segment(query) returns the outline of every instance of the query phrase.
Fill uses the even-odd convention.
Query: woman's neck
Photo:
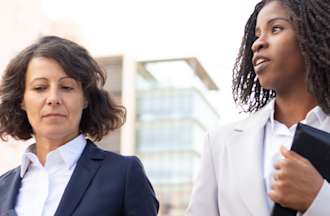
[[[72,136],[64,137],[59,138],[61,139],[56,138],[54,139],[36,136],[35,138],[36,140],[36,154],[41,164],[44,166],[45,164],[48,153],[62,146],[71,140],[75,138],[78,134],[73,134]]]
[[[288,127],[290,127],[300,121],[304,119],[309,111],[319,104],[318,103],[316,99],[311,94],[306,91],[301,91],[293,94],[281,95],[277,95],[275,99],[275,112],[274,119],[284,124]]]

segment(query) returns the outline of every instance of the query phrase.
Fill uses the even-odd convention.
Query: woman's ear
[[[23,102],[20,104],[21,109],[25,111],[25,106]]]
[[[86,99],[84,102],[83,109],[86,109],[88,106],[88,101]]]

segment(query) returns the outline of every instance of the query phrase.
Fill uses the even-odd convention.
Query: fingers
[[[276,184],[281,182],[281,181],[286,179],[287,177],[288,179],[288,174],[287,170],[279,169],[277,170],[275,170],[272,175],[272,184]]]
[[[283,159],[282,159],[278,161],[275,163],[274,162],[273,168],[274,166],[275,170],[280,170],[285,168],[291,165],[289,164],[293,162],[292,158],[291,160],[286,158],[285,158]]]
[[[281,155],[285,158],[289,160],[293,160],[306,161],[306,159],[297,153],[293,151],[289,150],[285,147],[282,145],[281,144],[280,151]]]
[[[268,192],[268,195],[273,202],[278,202],[278,200],[277,193],[273,190],[272,190]]]
[[[290,152],[287,148],[282,145],[280,147],[280,151],[281,155],[285,158],[289,158],[294,156],[291,156]]]
[[[268,195],[272,201],[273,201],[280,204],[280,205],[285,206],[289,204],[289,199],[291,199],[292,191],[292,182],[287,171],[288,170],[283,169],[281,170],[276,170],[273,174],[272,178],[271,189],[268,193]]]
[[[286,192],[286,186],[279,182],[276,182],[276,181],[272,184],[271,189],[268,193],[268,195],[271,199],[273,201],[281,204],[282,205],[286,203],[287,201],[288,194]]]
[[[309,161],[300,155],[281,146],[280,149],[280,154],[284,157],[273,165],[275,169],[272,176],[271,189],[268,194],[273,201],[285,206],[304,212],[310,205],[315,198],[321,188],[324,181],[322,177],[313,166]]]
[[[298,167],[297,164],[299,164],[303,166],[309,166],[309,164],[310,164],[308,160],[296,153],[285,148],[286,147],[281,146],[280,148],[280,152],[283,157],[284,158],[280,160],[275,163],[274,164],[273,166],[278,175],[282,175],[286,173],[288,170],[295,171],[295,168],[293,167]]]

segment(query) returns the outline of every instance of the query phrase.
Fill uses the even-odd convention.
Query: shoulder
[[[117,153],[101,149],[97,147],[98,151],[101,151],[104,156],[104,159],[102,163],[102,173],[105,173],[113,178],[113,175],[116,175],[120,181],[126,185],[126,187],[135,188],[134,190],[137,188],[144,189],[153,193],[152,187],[148,179],[141,161],[138,157],[134,156],[127,156],[121,155]]]
[[[14,177],[15,179],[16,174],[20,172],[20,167],[16,167],[16,168],[10,170],[0,176],[0,186],[9,180],[10,182]]]
[[[0,176],[0,181],[4,180],[11,177],[11,176],[16,175],[14,174],[18,171],[20,171],[20,167],[16,167],[16,168],[10,170],[6,172]]]
[[[231,135],[233,131],[239,131],[244,129],[248,127],[249,125],[250,124],[255,121],[255,115],[258,113],[254,113],[249,116],[235,122],[230,123],[228,124],[222,125],[212,129],[207,132],[207,135],[210,140],[215,140],[219,138],[221,138],[223,139]]]
[[[135,156],[125,156],[111,151],[105,150],[97,146],[93,143],[89,141],[89,148],[93,149],[93,154],[97,155],[102,156],[103,162],[103,166],[107,167],[120,172],[126,172],[130,169],[134,168],[139,168],[143,171],[143,166],[140,160]]]
[[[126,156],[122,155],[109,151],[103,150],[103,151],[106,156],[105,158],[107,162],[107,164],[111,163],[113,164],[117,164],[121,169],[127,173],[128,172],[132,172],[132,171],[136,172],[141,171],[139,172],[144,173],[144,169],[142,163],[138,157],[136,156]]]
[[[99,147],[96,147],[98,151],[100,151],[103,155],[105,160],[107,161],[111,161],[113,163],[125,164],[128,165],[132,163],[141,163],[137,156],[125,156],[118,153],[107,150],[105,150]]]
[[[254,113],[252,113],[247,117],[238,121],[228,124],[217,127],[207,132],[206,141],[211,147],[212,148],[222,148],[220,147],[227,144],[224,143],[228,142],[232,142],[235,138],[236,139],[239,134],[248,132],[264,126],[270,114],[270,110],[264,108]]]
[[[136,156],[125,156],[99,148],[91,142],[88,142],[87,149],[93,152],[94,156],[92,157],[98,160],[102,160],[99,175],[104,183],[104,179],[111,179],[111,183],[107,183],[107,187],[103,185],[103,191],[105,187],[116,188],[119,190],[118,194],[123,194],[124,198],[124,214],[132,214],[132,209],[134,209],[134,215],[157,215],[159,204],[151,184],[145,173],[142,163]]]
[[[206,153],[213,155],[214,157],[218,157],[220,155],[225,152],[224,149],[226,145],[231,142],[232,138],[234,135],[234,131],[239,128],[242,124],[245,124],[248,119],[244,119],[239,121],[224,125],[219,126],[210,130],[206,133],[204,150],[204,154]]]
[[[264,126],[272,111],[271,106],[271,104],[267,104],[267,105],[258,111],[253,113],[251,113],[246,117],[238,121],[218,127],[208,132],[211,136],[215,136],[227,134],[230,132],[235,131],[241,131],[249,129],[256,127],[262,127]]]

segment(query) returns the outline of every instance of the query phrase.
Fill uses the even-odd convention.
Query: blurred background
[[[0,0],[0,24],[1,28],[0,53],[0,72],[3,72],[10,59],[21,50],[44,35],[57,35],[74,41],[86,47],[108,74],[105,88],[121,103],[128,109],[128,116],[125,126],[104,138],[99,144],[103,148],[127,155],[137,155],[143,162],[145,170],[153,185],[161,204],[160,216],[182,216],[189,201],[194,179],[198,170],[206,131],[219,125],[238,120],[245,115],[239,115],[239,109],[234,105],[231,94],[231,78],[233,65],[240,46],[245,23],[258,0],[234,0],[230,1],[216,0],[122,0],[118,1],[112,0]],[[6,142],[0,142],[0,174],[20,164],[20,155],[33,140],[25,142],[10,139]]]

